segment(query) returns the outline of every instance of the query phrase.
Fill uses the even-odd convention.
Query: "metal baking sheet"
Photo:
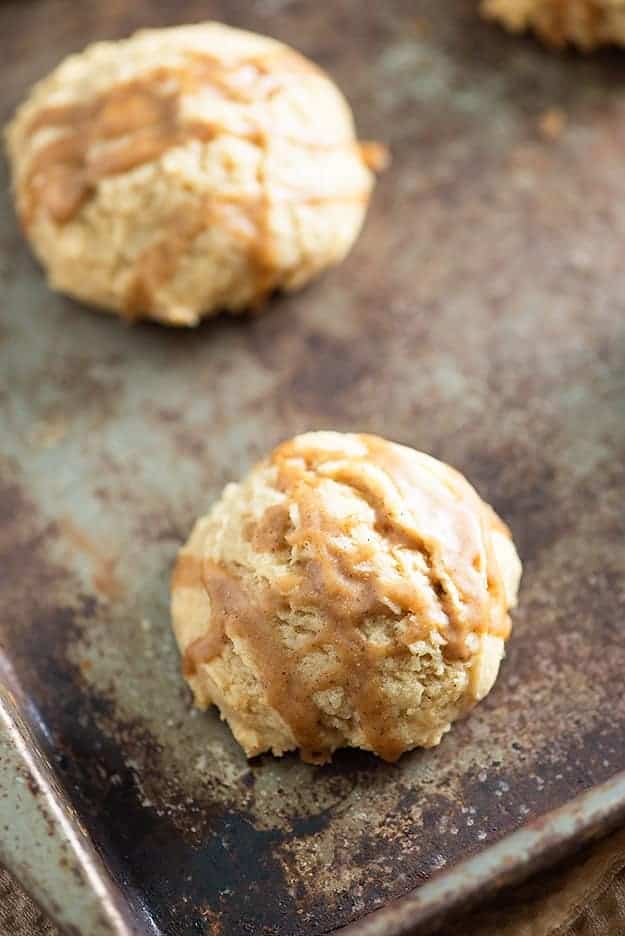
[[[136,931],[169,934],[323,934],[352,923],[354,933],[416,932],[420,921],[539,859],[616,813],[625,799],[616,776],[625,766],[625,312],[625,170],[625,55],[615,52],[589,57],[549,54],[529,39],[512,39],[478,20],[473,1],[405,0],[380,4],[275,0],[82,4],[41,0],[0,3],[1,117],[7,118],[32,81],[91,39],[123,36],[138,27],[214,18],[279,36],[327,67],[354,105],[361,136],[387,142],[394,161],[377,188],[364,232],[347,261],[296,296],[278,298],[257,318],[220,318],[188,333],[121,323],[49,292],[14,220],[3,166],[0,223],[1,510],[0,561],[1,638],[64,796],[130,907],[142,906]],[[266,756],[248,763],[216,715],[192,713],[169,627],[168,578],[173,558],[197,514],[272,445],[298,431],[321,427],[375,432],[432,453],[463,470],[512,527],[525,565],[520,607],[499,681],[491,695],[434,750],[415,752],[391,767],[362,752],[340,752],[326,768]],[[510,851],[508,835],[530,822],[531,847]],[[458,871],[467,855],[483,861],[477,876]],[[560,807],[561,825],[535,819]],[[593,796],[591,809],[580,808],[579,794]]]

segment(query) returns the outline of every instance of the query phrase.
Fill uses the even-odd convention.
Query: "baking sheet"
[[[444,881],[467,855],[478,854],[528,821],[613,777],[625,764],[624,619],[625,593],[625,269],[621,253],[625,229],[625,56],[607,52],[592,58],[548,54],[530,40],[510,39],[477,19],[474,2],[418,0],[380,4],[291,2],[82,4],[43,0],[0,3],[1,115],[6,118],[31,82],[90,39],[123,36],[138,27],[215,18],[282,37],[328,68],[352,101],[361,136],[382,140],[392,148],[393,166],[380,180],[362,237],[345,263],[297,295],[279,298],[252,320],[221,318],[189,333],[144,324],[130,328],[49,292],[19,233],[3,176],[0,215],[1,510],[0,563],[1,638],[40,725],[57,777],[121,890],[148,909],[156,930],[168,934],[323,934],[364,917],[429,880]],[[520,606],[500,679],[491,695],[434,750],[410,754],[391,767],[362,752],[340,752],[327,768],[263,757],[248,764],[215,714],[192,713],[169,628],[168,580],[172,559],[198,513],[274,444],[297,431],[323,427],[374,432],[430,452],[462,469],[511,526],[525,566]],[[566,113],[566,124],[555,140],[540,130],[540,117],[556,107]]]

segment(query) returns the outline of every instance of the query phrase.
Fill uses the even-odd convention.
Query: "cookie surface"
[[[481,10],[485,16],[499,21],[511,31],[516,32],[532,29],[547,44],[557,47],[572,44],[587,52],[602,44],[625,44],[625,0],[547,0],[482,0]]]
[[[201,708],[216,704],[249,757],[270,749],[277,755],[297,748],[305,760],[324,762],[340,746],[362,747],[392,761],[414,746],[436,746],[453,721],[488,693],[496,678],[510,626],[508,611],[515,603],[521,567],[508,530],[459,473],[431,457],[373,436],[318,432],[297,437],[279,447],[239,484],[229,484],[208,515],[200,519],[178,557],[172,581],[172,621],[183,658],[183,671]]]
[[[46,269],[52,287],[130,318],[147,317],[178,325],[192,325],[220,309],[237,310],[257,306],[274,288],[294,289],[344,257],[360,230],[373,182],[368,164],[379,160],[379,151],[356,142],[351,113],[343,96],[323,72],[298,53],[274,40],[214,23],[140,32],[125,41],[98,43],[71,57],[35,86],[6,131],[18,214],[28,239]]]

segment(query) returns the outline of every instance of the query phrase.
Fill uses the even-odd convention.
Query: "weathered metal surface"
[[[572,841],[581,846],[586,840],[599,835],[625,815],[625,771],[576,797],[565,805],[528,821],[517,830],[474,854],[447,871],[434,876],[401,899],[340,930],[343,936],[405,936],[409,934],[439,932],[442,925],[451,926],[463,919],[464,927],[460,932],[471,932],[466,928],[467,912],[477,903],[484,902],[494,893],[526,876],[529,868],[537,871],[556,861],[571,848]],[[458,932],[454,929],[445,932]]]
[[[97,37],[124,35],[138,26],[214,17],[284,38],[330,69],[354,104],[361,135],[389,143],[394,163],[380,182],[363,235],[345,263],[297,296],[276,299],[263,315],[249,321],[221,319],[186,334],[148,325],[131,328],[49,292],[18,231],[3,180],[0,212],[2,475],[0,542],[1,641],[46,732],[41,736],[62,784],[119,886],[148,905],[157,929],[168,934],[321,934],[360,919],[499,840],[527,821],[610,778],[625,766],[625,641],[625,340],[623,240],[625,236],[625,59],[615,53],[591,58],[551,56],[530,41],[512,40],[479,22],[469,0],[400,0],[385,4],[286,2],[185,3],[78,4],[44,0],[0,3],[0,51],[3,63],[2,117],[6,118],[29,84],[66,53]],[[216,716],[191,713],[168,624],[168,576],[172,560],[198,512],[272,444],[297,431],[318,427],[373,431],[431,452],[462,469],[511,525],[525,565],[522,598],[506,660],[494,693],[435,750],[411,754],[392,767],[362,753],[344,752],[323,769],[266,756],[248,764]],[[569,121],[557,140],[539,131],[539,115],[553,106],[565,109]]]

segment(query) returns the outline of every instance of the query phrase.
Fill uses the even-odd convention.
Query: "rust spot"
[[[205,931],[210,936],[221,936],[224,932],[223,927],[223,923],[219,915],[215,911],[208,907],[207,909],[203,910],[200,915],[206,928]]]
[[[93,575],[93,582],[94,586],[98,592],[110,600],[116,600],[122,595],[123,589],[119,580],[116,574],[117,559],[102,557],[99,561],[96,569]]]
[[[373,355],[365,347],[322,332],[312,332],[305,335],[291,366],[291,371],[285,382],[282,392],[299,408],[312,412],[320,409],[338,417],[348,409],[360,383],[369,372]]]
[[[105,554],[97,543],[68,517],[64,517],[59,520],[59,527],[72,548],[89,557],[93,566],[92,581],[97,592],[109,600],[119,599],[123,593],[123,588],[116,574],[116,567],[119,559]]]

